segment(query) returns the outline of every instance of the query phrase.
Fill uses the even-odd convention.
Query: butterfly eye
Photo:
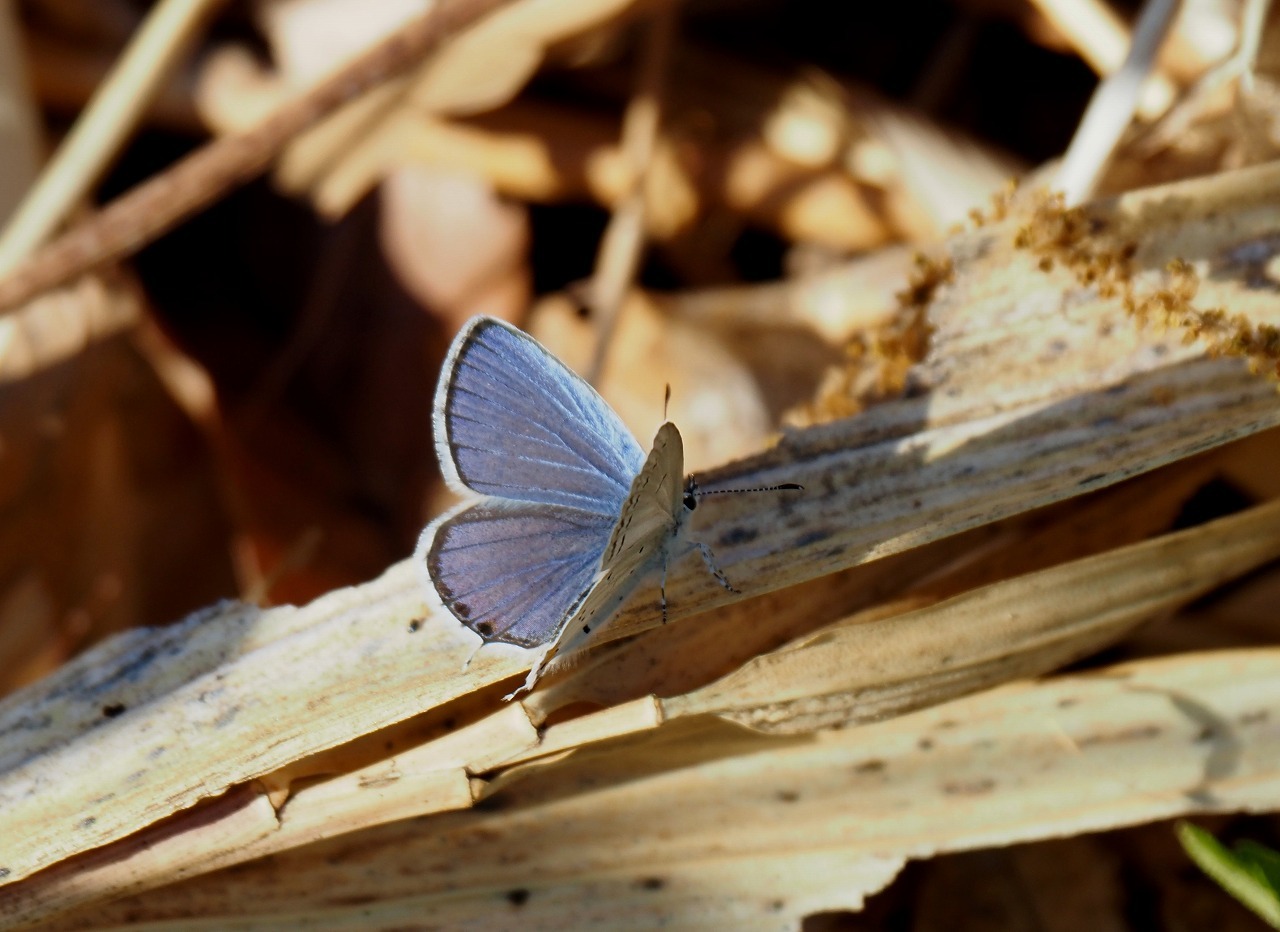
[[[697,507],[697,485],[695,477],[691,473],[685,480],[682,498],[682,503],[687,510],[692,511]]]

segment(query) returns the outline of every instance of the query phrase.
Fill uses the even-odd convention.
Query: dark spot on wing
[[[490,637],[494,632],[493,625],[488,621],[477,623],[474,630],[483,637]]]
[[[111,703],[102,707],[102,715],[107,718],[115,718],[122,714],[126,711],[126,706],[121,703]]]
[[[411,633],[415,633],[420,630],[422,623],[422,619],[413,619],[408,626],[408,631]]]
[[[470,617],[471,609],[467,603],[460,601],[449,603],[450,610],[461,620],[465,621]]]
[[[531,895],[529,889],[517,888],[507,892],[506,897],[509,902],[515,907],[521,907],[527,902]]]
[[[666,882],[663,878],[657,877],[649,877],[639,881],[638,885],[641,889],[653,891],[660,890],[666,886]]]

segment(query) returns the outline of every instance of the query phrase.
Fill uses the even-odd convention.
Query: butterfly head
[[[693,511],[697,506],[697,502],[699,493],[696,482],[695,477],[691,475],[686,478],[684,488],[682,495],[682,502],[686,511]]]

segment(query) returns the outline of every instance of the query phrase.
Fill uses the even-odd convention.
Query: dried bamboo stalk
[[[67,917],[65,927],[163,920],[167,928],[268,928],[301,924],[379,926],[397,923],[573,928],[592,923],[642,928],[701,922],[712,928],[797,928],[804,915],[826,909],[858,908],[864,896],[886,885],[909,858],[1084,832],[1196,812],[1258,811],[1273,808],[1280,789],[1280,737],[1270,713],[1280,701],[1280,652],[1270,649],[1196,654],[1149,660],[1038,683],[1018,683],[880,723],[798,738],[755,734],[700,715],[635,739],[616,741],[534,770],[502,788],[502,806],[391,823],[258,862],[250,869],[219,873]]]

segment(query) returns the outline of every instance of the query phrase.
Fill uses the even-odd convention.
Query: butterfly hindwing
[[[448,514],[424,531],[417,558],[446,607],[465,625],[487,642],[500,642],[533,649],[555,640],[595,579],[615,519],[583,510],[487,499]]]
[[[435,419],[438,455],[450,482],[482,495],[579,509],[616,518],[633,478],[644,463],[644,454],[613,411],[589,385],[522,331],[492,318],[477,318],[457,337],[437,388]]]

